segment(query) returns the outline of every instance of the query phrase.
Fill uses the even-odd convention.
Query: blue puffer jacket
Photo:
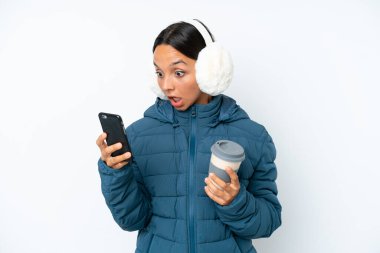
[[[169,101],[157,98],[156,103],[146,110],[143,118],[127,127],[126,132],[132,149],[133,161],[119,170],[109,168],[100,158],[98,163],[101,180],[102,192],[114,219],[121,228],[128,231],[139,230],[136,253],[241,253],[256,252],[250,239],[269,236],[281,225],[281,206],[277,198],[277,188],[275,182],[277,175],[275,163],[276,150],[271,138],[265,128],[251,120],[232,98],[224,95],[217,95],[207,104],[195,104],[185,111],[179,111],[172,107]],[[246,158],[242,163],[238,172],[240,191],[233,201],[228,206],[221,206],[208,197],[204,190],[211,154],[210,147],[219,139],[227,139],[239,143],[245,150]]]

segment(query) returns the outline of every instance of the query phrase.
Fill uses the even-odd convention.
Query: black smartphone
[[[103,131],[103,132],[107,133],[106,142],[108,146],[112,145],[119,142],[122,144],[122,148],[113,152],[113,153],[110,155],[114,157],[125,153],[126,152],[131,152],[130,146],[127,137],[125,133],[124,126],[121,116],[120,115],[101,112],[98,115]],[[131,158],[124,160],[129,162],[130,161],[132,157],[129,157]]]

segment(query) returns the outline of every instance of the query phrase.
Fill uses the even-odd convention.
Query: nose
[[[165,91],[174,89],[174,85],[172,80],[171,80],[170,76],[168,77],[164,77],[161,81],[161,85],[160,85],[162,90]]]

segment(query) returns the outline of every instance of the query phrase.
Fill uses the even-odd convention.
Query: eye
[[[163,76],[163,74],[161,72],[157,71],[156,70],[156,74],[158,78],[164,77]]]
[[[186,73],[183,71],[176,71],[175,74],[177,77],[181,77]]]

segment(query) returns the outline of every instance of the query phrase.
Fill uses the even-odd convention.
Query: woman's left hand
[[[224,206],[229,205],[238,194],[240,189],[240,185],[239,180],[237,175],[231,168],[227,167],[225,171],[229,175],[231,179],[231,183],[227,183],[225,182],[213,173],[210,173],[208,177],[205,178],[205,184],[206,182],[205,190],[206,194],[213,200],[219,204]]]

